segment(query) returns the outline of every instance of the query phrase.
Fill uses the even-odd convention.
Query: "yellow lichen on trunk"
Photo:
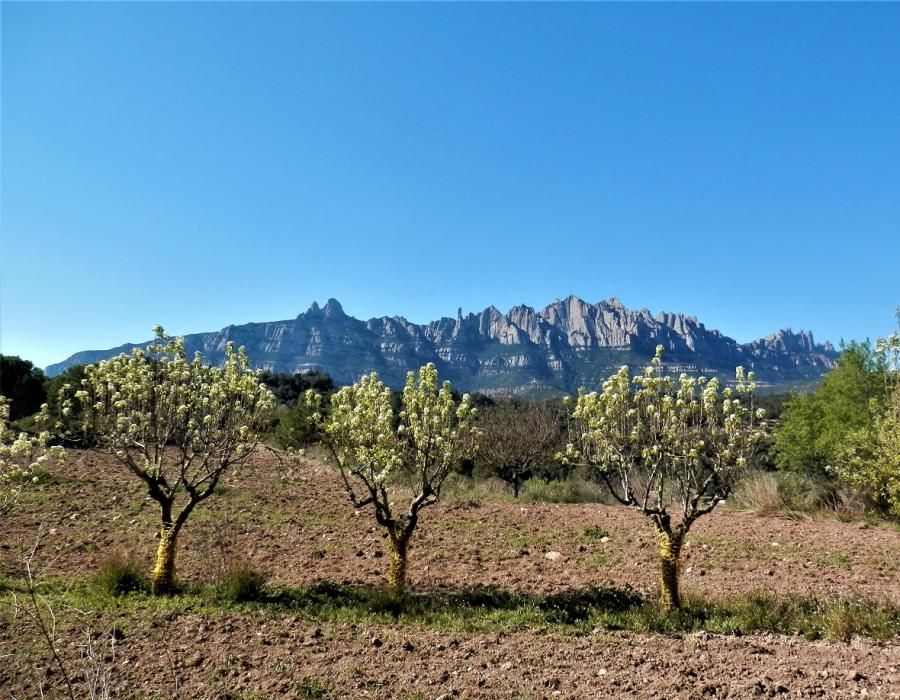
[[[156,563],[151,575],[151,589],[154,594],[163,594],[171,591],[174,583],[176,544],[177,534],[170,528],[163,527],[160,531],[160,539],[157,551]]]
[[[680,559],[680,553],[682,545],[682,539],[679,535],[660,533],[659,538],[660,568],[660,605],[663,610],[671,610],[680,608],[681,603],[679,589]]]
[[[395,535],[391,534],[391,545],[392,549],[388,575],[388,584],[392,595],[396,598],[400,598],[405,594],[406,586],[407,553],[408,543],[408,537],[403,535]]]

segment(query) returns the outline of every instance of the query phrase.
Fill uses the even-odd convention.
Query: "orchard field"
[[[0,575],[0,683],[5,697],[69,697],[66,683],[34,618],[22,561],[41,532],[32,560],[37,607],[56,629],[50,633],[78,698],[91,696],[85,673],[117,698],[436,697],[900,697],[900,533],[895,526],[807,518],[761,517],[720,507],[690,530],[682,557],[683,610],[664,616],[655,607],[657,584],[656,535],[637,511],[613,505],[532,503],[501,496],[476,498],[451,491],[424,515],[409,547],[409,597],[401,606],[383,591],[389,548],[384,529],[347,502],[338,469],[314,458],[287,459],[260,447],[246,464],[222,477],[216,496],[198,507],[180,538],[176,595],[155,596],[143,591],[115,595],[101,576],[131,563],[148,572],[157,543],[159,509],[141,484],[107,453],[69,449],[65,467],[42,474],[5,519]]]

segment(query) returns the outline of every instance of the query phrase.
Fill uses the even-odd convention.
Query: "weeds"
[[[583,532],[585,539],[596,540],[602,540],[610,537],[609,531],[599,526],[594,525],[584,528]]]
[[[533,503],[607,503],[610,497],[606,488],[595,482],[573,475],[566,479],[547,481],[540,478],[532,478],[524,483],[522,489],[522,500]]]
[[[758,515],[781,515],[789,517],[823,517],[846,521],[866,520],[874,512],[870,501],[865,492],[834,481],[793,472],[779,472],[757,471],[750,474],[742,480],[728,500],[729,506],[736,510],[752,512]]]
[[[525,629],[583,635],[599,630],[625,630],[676,635],[703,630],[724,635],[764,632],[803,636],[808,639],[846,641],[857,635],[882,641],[900,636],[900,606],[894,603],[853,599],[800,596],[781,597],[762,591],[725,599],[687,595],[680,610],[667,613],[629,588],[593,587],[537,596],[490,586],[461,589],[443,589],[410,593],[398,601],[382,588],[346,585],[325,581],[309,587],[294,587],[271,590],[266,596],[255,589],[253,595],[223,595],[218,582],[190,587],[180,595],[162,598],[139,592],[120,599],[108,594],[98,598],[95,586],[68,584],[45,590],[42,597],[55,607],[106,609],[121,612],[124,607],[161,613],[186,612],[213,616],[223,609],[246,614],[256,611],[298,615],[318,623],[408,625],[448,631],[510,632]]]
[[[218,580],[214,582],[210,588],[212,595],[216,600],[235,603],[256,602],[264,600],[266,595],[265,588],[266,576],[245,562],[237,562],[231,564],[223,571]]]
[[[300,698],[313,699],[327,698],[330,693],[330,687],[326,684],[312,677],[304,677],[295,687],[296,696]]]
[[[149,586],[139,564],[134,557],[130,554],[117,554],[107,559],[100,565],[96,577],[96,584],[104,592],[116,596],[134,592],[149,590]]]

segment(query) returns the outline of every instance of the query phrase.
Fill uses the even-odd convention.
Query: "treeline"
[[[888,346],[877,347],[869,341],[845,345],[834,368],[813,392],[756,396],[755,405],[764,409],[769,429],[751,464],[766,484],[768,503],[753,503],[762,496],[739,490],[736,499],[761,510],[869,510],[900,517],[900,448],[891,441],[900,441],[900,425],[894,425],[898,411],[897,369]],[[475,392],[470,399],[479,413],[478,427],[484,436],[476,457],[463,459],[454,469],[469,484],[493,477],[505,483],[516,498],[528,482],[556,483],[579,479],[597,484],[598,480],[589,472],[579,472],[558,459],[568,440],[568,410],[561,399],[542,401],[497,399]],[[327,373],[313,372],[291,374],[261,372],[262,383],[275,394],[279,406],[270,424],[268,438],[282,448],[302,449],[322,439],[303,395],[310,390],[323,397],[322,409],[327,415],[330,397],[339,389]],[[84,365],[74,366],[55,378],[47,378],[40,368],[19,357],[0,355],[0,393],[10,400],[10,419],[29,429],[28,418],[48,402],[51,419],[61,420],[58,394],[64,385],[79,387],[85,375]],[[391,401],[396,412],[400,407],[400,392],[394,390]],[[80,444],[94,445],[91,435],[79,435]],[[567,491],[597,493],[596,487]]]
[[[538,477],[546,482],[565,479],[572,473],[572,467],[561,464],[554,456],[565,448],[567,428],[566,407],[561,399],[540,402],[510,399],[496,399],[478,392],[470,394],[471,405],[479,411],[478,427],[484,436],[476,457],[461,459],[454,470],[463,477],[473,479],[495,477],[508,484],[515,496],[519,496],[523,483]],[[313,408],[301,399],[310,389],[324,398],[319,408],[327,416],[331,397],[338,389],[326,373],[312,373],[291,375],[265,372],[262,376],[263,382],[279,399],[280,407],[272,433],[281,448],[303,449],[320,440],[322,436],[312,420]],[[391,405],[395,415],[399,415],[402,395],[401,391],[391,391]],[[462,394],[454,390],[454,398],[459,401]]]
[[[900,336],[895,334],[876,343],[852,343],[844,348],[833,371],[829,373],[815,391],[794,396],[787,403],[773,434],[769,455],[772,465],[782,473],[786,490],[797,489],[797,483],[806,484],[806,494],[816,494],[819,500],[840,507],[842,499],[862,495],[879,511],[900,517],[900,379],[898,361],[900,354]]]

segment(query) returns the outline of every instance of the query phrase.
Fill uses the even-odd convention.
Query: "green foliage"
[[[0,354],[0,395],[7,397],[11,404],[9,410],[9,421],[15,421],[36,413],[47,400],[46,379],[42,370],[34,366],[30,361],[24,360],[19,357]]]
[[[595,481],[586,479],[579,474],[574,474],[566,478],[549,480],[537,477],[530,479],[524,483],[522,490],[522,498],[526,501],[532,503],[604,503],[610,500],[608,490]]]
[[[788,402],[781,423],[775,431],[773,452],[775,464],[781,469],[826,474],[840,463],[842,446],[850,433],[870,427],[884,400],[885,365],[880,355],[867,343],[852,343],[843,350],[833,371],[828,374],[815,392],[795,397]]]
[[[261,382],[272,391],[279,403],[288,406],[294,406],[298,400],[306,391],[311,390],[324,395],[330,395],[337,389],[328,374],[320,372],[307,372],[291,374],[262,371],[259,376]]]
[[[771,393],[769,394],[758,394],[755,398],[755,402],[758,408],[765,410],[767,420],[776,420],[780,419],[788,403],[794,396],[788,393]]]
[[[330,394],[324,394],[321,406],[313,406],[308,402],[300,400],[281,417],[275,430],[275,436],[279,445],[284,448],[305,448],[314,443],[321,441],[323,436],[315,419],[317,412],[327,416]]]
[[[869,487],[881,507],[896,517],[900,517],[900,333],[894,333],[889,338],[878,340],[877,349],[883,360],[884,369],[884,402],[880,405],[873,400],[869,408],[876,414],[873,423],[850,432],[840,448],[840,460],[837,465],[837,471],[841,478],[854,485]],[[898,322],[900,322],[900,310],[898,310]]]
[[[839,475],[850,484],[871,488],[874,497],[882,509],[900,519],[900,385],[893,390],[884,412],[876,418],[874,425],[869,429],[855,431],[849,435],[842,452],[842,459],[838,468]]]
[[[851,486],[868,489],[881,509],[900,518],[900,332],[886,338],[879,339],[873,349],[872,343],[852,344],[843,350],[834,369],[814,393],[792,399],[789,403],[782,422],[775,434],[774,455],[779,468],[838,478]]]

